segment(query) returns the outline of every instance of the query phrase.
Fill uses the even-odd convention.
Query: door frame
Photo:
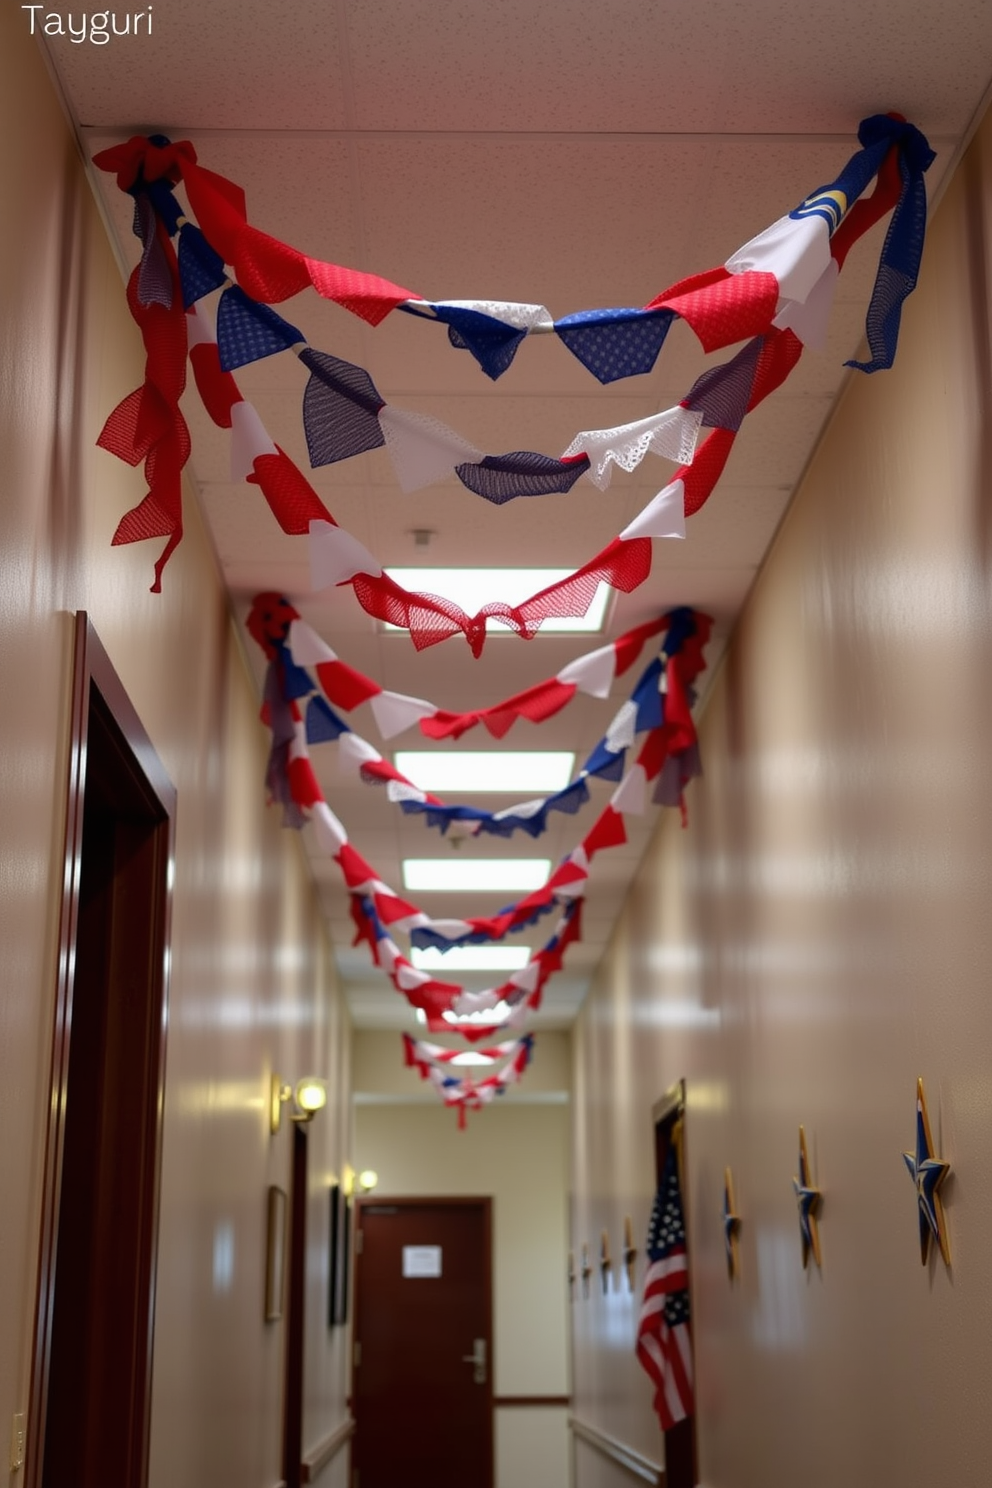
[[[175,863],[176,791],[85,610],[74,617],[72,682],[70,700],[68,776],[55,993],[42,1188],[35,1318],[24,1488],[41,1488],[50,1372],[62,1177],[80,892],[85,789],[91,693],[95,690],[129,750],[152,799],[161,811],[166,836],[164,901],[160,930],[162,964],[158,971],[161,986],[157,1057],[154,1075],[156,1098],[151,1212],[145,1228],[143,1266],[148,1276],[148,1328],[141,1430],[145,1477],[150,1440],[151,1381],[164,1101],[166,1035],[168,1014],[172,897]]]
[[[353,1413],[356,1423],[356,1436],[352,1438],[352,1463],[357,1452],[357,1433],[359,1428],[357,1391],[354,1376],[355,1344],[361,1341],[361,1292],[358,1282],[362,1246],[360,1237],[363,1211],[380,1207],[397,1208],[442,1208],[475,1207],[483,1210],[484,1248],[483,1253],[485,1284],[484,1304],[487,1328],[489,1366],[487,1371],[486,1398],[489,1429],[489,1456],[487,1481],[491,1488],[495,1483],[495,1352],[493,1332],[493,1294],[492,1195],[435,1195],[393,1197],[376,1193],[357,1198],[354,1213],[354,1242],[351,1248],[354,1269],[352,1294],[354,1299],[351,1395]]]

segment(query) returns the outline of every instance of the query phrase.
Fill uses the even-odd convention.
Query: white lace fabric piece
[[[528,819],[538,814],[545,805],[547,798],[543,797],[529,800],[493,813],[493,820],[502,820],[512,816]]]
[[[422,803],[426,801],[426,793],[407,783],[395,780],[388,780],[386,784],[387,797],[390,802],[414,801]]]
[[[401,489],[408,494],[450,477],[458,464],[483,460],[484,453],[441,422],[429,416],[387,405],[380,409],[378,419]]]
[[[554,327],[554,321],[548,309],[542,305],[491,300],[454,300],[428,302],[436,307],[470,310],[497,320],[511,327],[529,332],[534,330],[551,331]]]
[[[579,432],[562,455],[563,459],[585,452],[591,463],[586,475],[600,490],[609,486],[613,463],[630,472],[636,469],[649,451],[681,465],[691,464],[703,418],[702,410],[692,410],[677,406],[632,423],[614,428]]]

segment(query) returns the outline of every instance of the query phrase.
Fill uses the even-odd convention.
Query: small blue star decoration
[[[916,1153],[902,1153],[917,1192],[919,1231],[922,1264],[926,1265],[929,1258],[931,1242],[936,1241],[945,1264],[950,1266],[950,1250],[946,1222],[939,1190],[950,1170],[951,1164],[936,1157],[929,1122],[923,1080],[919,1077],[917,1086]]]
[[[799,1133],[799,1177],[792,1179],[798,1208],[802,1248],[802,1259],[804,1270],[808,1265],[811,1252],[818,1268],[822,1266],[816,1214],[822,1199],[821,1191],[811,1184],[809,1164],[804,1128],[800,1124]]]
[[[722,1222],[724,1234],[728,1277],[732,1282],[739,1274],[738,1236],[741,1221],[736,1212],[731,1169],[727,1167],[725,1171],[722,1212]]]

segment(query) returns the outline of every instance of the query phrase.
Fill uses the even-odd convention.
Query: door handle
[[[473,1353],[462,1357],[462,1362],[467,1362],[473,1364],[473,1382],[477,1384],[485,1384],[487,1377],[486,1363],[487,1359],[487,1346],[485,1338],[476,1338],[473,1342]]]

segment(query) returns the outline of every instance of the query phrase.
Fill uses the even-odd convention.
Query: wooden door
[[[492,1488],[493,1475],[490,1199],[469,1199],[361,1200],[357,1209],[354,1403],[357,1428],[354,1461],[361,1488]]]

